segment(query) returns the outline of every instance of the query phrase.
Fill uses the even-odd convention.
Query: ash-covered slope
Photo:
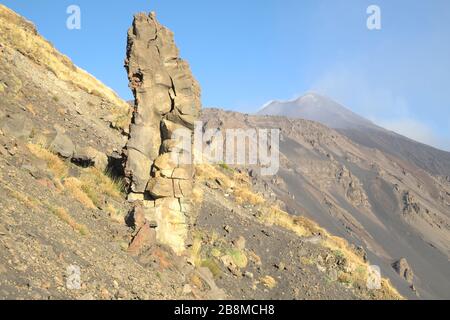
[[[293,101],[274,101],[257,113],[260,115],[269,115],[284,116],[295,119],[304,119],[318,122],[335,129],[357,143],[370,148],[375,148],[389,154],[410,162],[423,169],[435,175],[450,176],[450,153],[425,145],[393,132],[380,127],[374,124],[368,120],[354,113],[348,109],[329,98],[315,93],[309,93]]]
[[[212,109],[203,111],[204,128],[220,129],[235,128],[281,128],[281,169],[276,177],[258,177],[266,185],[268,198],[273,191],[285,205],[288,213],[309,217],[334,234],[346,238],[352,243],[363,246],[368,252],[371,262],[380,266],[384,275],[388,276],[398,288],[403,288],[401,293],[412,298],[416,289],[421,298],[450,298],[450,259],[450,182],[443,178],[434,176],[408,161],[378,150],[358,145],[338,132],[315,122],[276,116],[252,116]],[[402,280],[391,265],[404,256],[415,275]]]

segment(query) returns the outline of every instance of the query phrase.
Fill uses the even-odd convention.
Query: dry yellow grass
[[[234,192],[235,198],[237,203],[242,204],[260,205],[265,203],[266,202],[264,198],[258,194],[255,193],[246,187],[235,187]]]
[[[104,210],[108,213],[112,221],[119,223],[124,223],[124,220],[125,216],[121,214],[120,213],[112,204],[108,204]]]
[[[71,196],[86,207],[92,209],[101,207],[105,196],[111,197],[117,200],[123,199],[123,184],[121,180],[111,178],[109,175],[95,168],[89,168],[84,170],[79,178],[70,177],[65,178],[68,174],[69,168],[67,164],[56,155],[38,144],[28,144],[28,148],[32,154],[46,162],[49,169],[57,179],[64,179],[64,186],[57,180],[54,181],[56,186],[69,192]]]
[[[196,180],[200,182],[209,181],[213,181],[217,180],[221,182],[223,185],[221,186],[225,189],[233,188],[235,185],[234,181],[229,177],[217,169],[215,166],[208,164],[204,163],[206,164],[197,165],[195,169],[195,176]]]
[[[77,223],[69,214],[64,208],[60,207],[54,207],[47,203],[42,203],[37,199],[33,199],[18,191],[14,190],[8,186],[4,185],[4,187],[11,195],[13,197],[28,208],[30,209],[47,208],[47,209],[82,235],[86,235],[89,234],[89,230],[85,225]]]
[[[236,200],[240,204],[262,205],[265,202],[264,198],[258,194],[256,194],[250,190],[250,185],[248,175],[235,172],[230,168],[223,169],[224,165],[220,164],[216,166],[209,164],[203,164],[196,166],[196,180],[200,182],[209,181],[219,181],[222,188],[226,190],[232,190]],[[227,174],[223,173],[218,167],[222,168]]]
[[[29,197],[23,193],[13,189],[8,186],[4,185],[4,188],[9,192],[11,196],[30,209],[37,209],[41,204],[39,200],[35,199]]]
[[[194,234],[193,237],[193,243],[190,250],[190,257],[195,266],[199,267],[202,263],[202,257],[201,253],[202,249],[202,240],[199,234]]]
[[[270,289],[276,288],[277,282],[273,277],[267,275],[267,276],[264,277],[260,279],[260,282],[265,286]]]
[[[70,195],[84,206],[87,208],[91,209],[95,209],[97,208],[93,202],[90,198],[82,189],[82,183],[77,178],[71,177],[64,180],[64,185],[66,189],[70,194]]]
[[[339,281],[344,283],[357,284],[365,286],[367,281],[369,265],[358,255],[354,252],[346,240],[342,238],[330,235],[326,230],[320,227],[312,221],[304,217],[300,217],[292,216],[281,210],[276,208],[272,208],[262,215],[262,220],[266,223],[274,224],[295,233],[299,236],[304,237],[320,234],[323,239],[320,245],[334,252],[337,252],[345,258],[350,268],[346,271],[339,272]],[[388,279],[383,279],[381,289],[372,293],[377,297],[384,299],[402,299],[402,297],[394,287],[390,283]]]
[[[368,277],[368,269],[369,265],[358,255],[354,251],[345,239],[333,236],[310,219],[300,216],[293,216],[276,207],[268,205],[263,197],[252,191],[248,175],[244,173],[230,173],[231,177],[224,174],[214,166],[208,165],[204,165],[197,169],[199,180],[212,180],[218,177],[229,185],[233,187],[233,192],[238,203],[247,203],[259,206],[260,213],[259,217],[262,223],[278,226],[293,232],[301,237],[309,237],[315,235],[321,235],[322,240],[320,245],[328,249],[333,252],[339,252],[347,260],[350,267],[347,271],[342,271],[339,275],[341,281],[353,284],[365,285]],[[382,289],[376,290],[372,293],[376,298],[387,299],[403,299],[397,291],[390,283],[387,279],[382,279]]]
[[[79,223],[71,217],[67,210],[61,207],[55,207],[49,206],[50,211],[60,219],[82,235],[86,235],[90,234],[88,228],[84,225]]]
[[[117,108],[113,109],[111,113],[112,115],[111,119],[111,124],[113,128],[125,130],[130,127],[132,116],[132,108],[128,107],[128,109],[124,108]]]
[[[65,177],[68,173],[68,168],[67,164],[63,161],[56,155],[39,145],[33,144],[28,144],[28,148],[32,154],[46,162],[49,169],[54,175],[56,177],[60,179]]]
[[[60,53],[47,41],[36,33],[32,24],[15,13],[15,12],[0,4],[0,42],[4,45],[12,48],[20,52],[31,59],[36,63],[46,68],[53,73],[60,79],[73,84],[83,90],[91,94],[99,96],[108,100],[119,110],[129,110],[128,104],[117,96],[113,90],[107,87],[94,77],[85,71],[75,66],[68,57]]]
[[[120,200],[124,197],[122,193],[123,185],[121,181],[112,178],[103,172],[95,168],[89,168],[84,170],[80,177],[79,176],[80,185],[79,187],[82,191],[91,201],[95,207],[102,207],[106,196],[112,197],[113,199]]]
[[[25,106],[28,111],[34,116],[38,115],[37,114],[35,110],[33,105],[30,103],[29,103]]]

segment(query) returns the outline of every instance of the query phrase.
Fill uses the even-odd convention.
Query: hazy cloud
[[[431,127],[421,122],[411,118],[400,118],[402,119],[386,120],[380,120],[372,119],[372,121],[385,128],[405,136],[422,143],[433,146],[440,149],[446,150],[450,150],[450,142],[438,136]]]
[[[349,63],[345,66],[341,65],[336,67],[319,77],[312,87],[313,91],[326,95],[335,100],[356,113],[370,120],[380,126],[400,134],[417,141],[448,151],[450,150],[450,139],[446,139],[445,136],[437,132],[435,127],[428,124],[426,122],[417,120],[417,115],[408,100],[403,96],[388,88],[390,85],[385,82],[370,76],[370,72],[357,63]]]

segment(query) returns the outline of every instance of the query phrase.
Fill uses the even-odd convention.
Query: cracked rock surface
[[[174,42],[173,33],[158,22],[154,13],[147,14],[141,13],[136,15],[128,34],[126,66],[131,88],[135,97],[135,107],[130,132],[130,138],[125,149],[126,160],[125,173],[130,191],[129,200],[142,200],[148,217],[158,222],[157,239],[170,246],[177,252],[184,250],[184,241],[187,235],[187,223],[186,218],[189,214],[190,207],[188,198],[192,189],[192,168],[189,161],[181,161],[182,157],[190,157],[189,150],[183,150],[174,135],[178,133],[190,137],[201,107],[199,84],[192,76],[188,63],[179,58],[179,52]]]

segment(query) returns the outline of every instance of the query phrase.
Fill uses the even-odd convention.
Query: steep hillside
[[[294,215],[305,216],[315,221],[332,233],[345,238],[352,243],[365,249],[371,262],[380,266],[384,274],[400,289],[402,294],[412,298],[416,293],[423,298],[448,298],[450,294],[449,288],[450,224],[449,208],[450,204],[450,183],[445,179],[433,176],[409,162],[385,153],[356,144],[336,131],[314,122],[274,116],[252,116],[212,109],[203,112],[204,129],[222,130],[240,128],[281,128],[280,158],[281,168],[276,177],[261,177],[253,170],[254,180],[263,184],[264,197],[269,198],[274,193],[285,206],[285,210]],[[413,275],[403,270],[401,278],[391,266],[402,257],[406,258]]]
[[[386,130],[359,116],[349,110],[343,106],[324,96],[314,93],[309,93],[293,101],[274,101],[258,112],[259,115],[267,115],[284,116],[295,119],[304,119],[318,122],[335,129],[358,144],[371,148],[375,148],[387,154],[394,156],[410,163],[434,175],[439,175],[446,178],[450,175],[450,153],[428,146],[405,137],[391,131]]]
[[[130,200],[125,178],[123,148],[130,145],[130,123],[136,124],[136,112],[104,85],[74,65],[37,34],[33,25],[5,7],[0,5],[0,235],[0,299],[220,299],[224,298],[311,299],[398,299],[402,298],[387,280],[383,279],[381,288],[372,291],[365,286],[369,275],[368,262],[363,251],[332,235],[307,218],[292,217],[282,210],[283,205],[272,196],[264,200],[259,192],[262,185],[252,185],[248,173],[223,166],[197,166],[189,200],[193,206],[183,250],[172,250],[170,229],[175,221],[148,215],[145,207],[159,199]],[[169,111],[171,118],[186,119],[187,111],[177,114],[179,104]],[[180,76],[182,92],[189,94],[185,74]],[[159,160],[157,174],[167,174],[166,164]],[[138,19],[153,19],[154,15],[139,14]],[[138,134],[139,141],[147,141],[150,136]],[[168,211],[186,212],[165,206]],[[180,180],[170,171],[172,180]],[[156,45],[168,44],[161,39]],[[151,188],[151,194],[160,196]],[[177,97],[184,98],[179,91]]]

